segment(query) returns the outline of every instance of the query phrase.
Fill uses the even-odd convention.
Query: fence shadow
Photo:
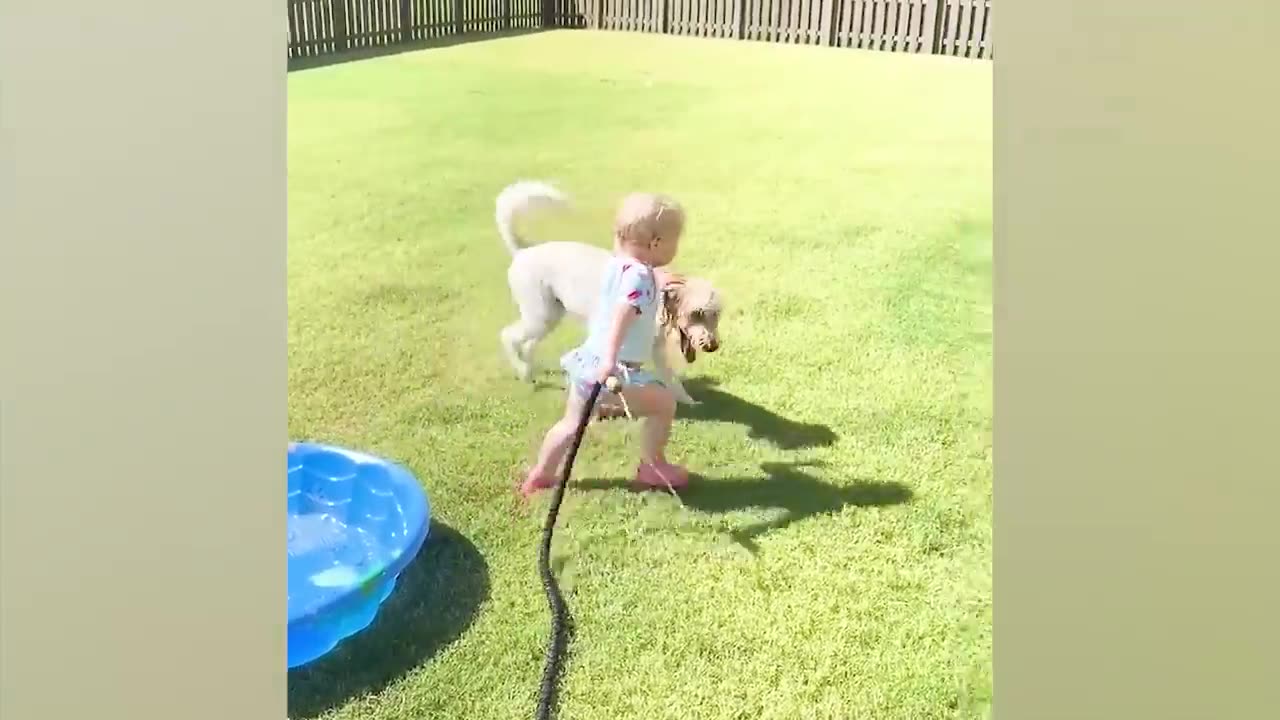
[[[717,514],[754,509],[782,511],[770,519],[752,523],[730,530],[730,536],[752,554],[759,553],[757,539],[770,532],[782,529],[812,517],[833,514],[850,507],[872,507],[896,505],[909,502],[914,496],[910,488],[900,483],[858,479],[840,484],[829,483],[806,470],[824,467],[823,463],[814,461],[761,463],[762,475],[713,478],[693,474],[689,487],[679,493],[686,508],[702,513]],[[630,487],[630,479],[588,479],[574,483],[575,489],[606,490]]]
[[[474,544],[451,527],[433,522],[427,544],[402,575],[396,589],[370,627],[340,644],[328,655],[289,673],[287,693],[288,715],[295,720],[318,717],[356,697],[377,692],[421,664],[457,638],[468,628],[491,591],[487,564]]]
[[[514,30],[469,33],[458,35],[449,35],[436,38],[399,42],[383,45],[359,48],[324,54],[289,58],[287,68],[288,72],[302,71],[350,62],[365,60],[433,49],[440,49],[464,44],[507,39],[546,32],[545,28],[523,28]]]

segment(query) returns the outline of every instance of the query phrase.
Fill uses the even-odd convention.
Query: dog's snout
[[[719,347],[719,343],[713,340],[712,341],[708,341],[703,344],[702,350],[706,352],[713,353],[717,351]]]

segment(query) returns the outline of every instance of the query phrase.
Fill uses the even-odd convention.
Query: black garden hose
[[[565,460],[563,472],[555,488],[542,533],[539,557],[539,570],[552,616],[552,631],[547,650],[535,720],[551,720],[564,658],[571,630],[571,620],[568,609],[550,565],[551,542],[566,487],[576,457],[603,385],[597,382],[592,388],[582,410],[572,444]]]

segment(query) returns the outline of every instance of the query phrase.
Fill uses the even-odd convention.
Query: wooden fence
[[[991,26],[991,0],[288,0],[289,59],[306,58],[359,49],[490,33],[557,28],[587,28],[832,46],[897,52],[926,53],[985,59],[993,57]]]

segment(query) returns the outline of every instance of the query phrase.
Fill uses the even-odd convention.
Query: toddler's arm
[[[597,379],[602,383],[614,373],[617,365],[620,346],[627,329],[637,316],[634,308],[626,303],[618,303],[613,315],[610,332],[606,339],[605,352],[602,358],[601,376]]]
[[[605,344],[600,381],[604,382],[614,371],[623,337],[640,312],[643,305],[651,301],[650,295],[655,287],[652,277],[643,272],[639,267],[624,268],[608,337]]]

